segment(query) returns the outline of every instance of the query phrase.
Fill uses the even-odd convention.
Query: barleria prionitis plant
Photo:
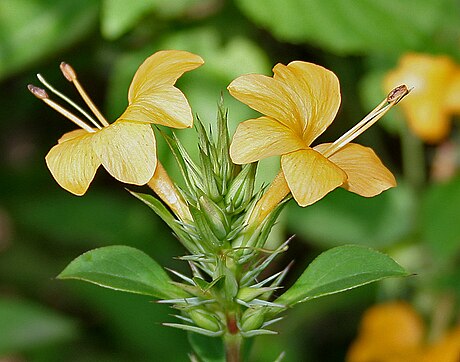
[[[113,289],[152,296],[175,309],[177,321],[162,324],[223,341],[221,360],[241,361],[245,339],[264,334],[277,334],[274,324],[282,318],[281,313],[298,303],[349,289],[388,277],[408,275],[404,269],[389,257],[371,249],[352,245],[333,248],[317,257],[290,288],[284,288],[283,282],[291,264],[267,276],[273,260],[288,249],[290,239],[273,248],[266,246],[270,232],[284,206],[292,197],[301,206],[307,206],[319,200],[338,186],[367,197],[376,195],[396,184],[393,176],[371,149],[350,142],[380,118],[409,92],[405,85],[397,87],[366,117],[336,142],[310,147],[311,143],[332,123],[340,104],[340,86],[334,73],[311,63],[297,62],[275,65],[273,78],[256,74],[242,76],[231,83],[229,87],[231,95],[265,115],[241,123],[231,140],[227,126],[227,111],[221,101],[218,107],[217,124],[208,128],[198,119],[195,123],[198,157],[194,159],[175,134],[149,124],[178,128],[191,127],[193,119],[186,97],[173,85],[184,72],[195,69],[203,63],[200,57],[184,51],[162,51],[151,56],[139,68],[130,87],[128,108],[118,120],[111,124],[102,117],[76,79],[75,71],[66,64],[61,67],[66,78],[75,85],[100,122],[83,112],[91,126],[51,99],[44,89],[29,85],[32,93],[82,128],[64,135],[47,156],[47,163],[53,175],[62,187],[78,195],[84,194],[101,163],[115,178],[129,184],[148,185],[156,195],[129,191],[132,195],[146,204],[167,224],[184,248],[185,254],[177,258],[189,264],[189,275],[168,269],[169,274],[144,252],[128,246],[109,246],[90,251],[73,260],[58,277],[62,279],[79,279]],[[182,186],[178,187],[157,158],[154,131],[162,135],[174,156],[183,179]],[[256,188],[255,183],[258,161],[264,157],[281,155],[281,170],[269,187]],[[191,338],[195,353],[191,360],[205,360],[206,342]],[[40,76],[40,81],[55,94],[61,95]],[[75,104],[63,97],[71,106]]]

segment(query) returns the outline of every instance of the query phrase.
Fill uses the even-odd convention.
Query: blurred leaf
[[[140,18],[145,14],[153,10],[157,5],[157,1],[133,0],[128,1],[122,0],[104,0],[102,4],[101,19],[101,29],[103,36],[109,39],[115,39],[122,35],[137,23]]]
[[[148,209],[133,199],[95,190],[90,191],[84,198],[75,197],[58,189],[56,184],[56,189],[51,192],[43,193],[39,196],[15,199],[16,203],[12,207],[14,211],[14,216],[21,227],[25,227],[55,242],[77,245],[86,249],[97,246],[125,243],[134,246],[139,246],[151,241],[153,235],[161,236],[158,231],[163,229],[160,220],[152,216]]]
[[[392,259],[386,255],[374,250],[365,247],[352,245],[335,247],[319,255],[307,268],[295,283],[283,294],[279,298],[275,300],[275,303],[283,304],[289,306],[312,299],[331,294],[340,292],[389,277],[396,277],[407,276],[408,274],[403,268]]]
[[[412,229],[414,221],[414,196],[409,188],[399,184],[397,187],[386,191],[382,194],[372,198],[365,198],[339,188],[319,202],[306,208],[301,208],[291,205],[287,219],[289,229],[303,239],[321,247],[329,247],[352,243],[365,245],[379,248],[390,245],[407,236]]]
[[[344,54],[368,52],[372,51],[385,52],[395,52],[425,46],[433,40],[433,35],[445,24],[446,18],[458,22],[458,16],[453,19],[451,15],[456,9],[454,0],[388,0],[384,1],[364,0],[347,1],[337,0],[322,1],[318,0],[286,0],[282,1],[274,0],[236,0],[242,11],[260,25],[267,28],[278,38],[290,42],[310,42],[331,51]]]
[[[188,333],[188,338],[193,350],[199,357],[199,361],[206,362],[225,362],[225,352],[222,340],[221,338],[217,338],[209,337],[196,333]]]
[[[61,315],[42,306],[21,300],[5,299],[0,299],[0,356],[8,354],[21,352],[69,340],[77,336],[77,327],[75,323],[69,319],[62,316]]]
[[[48,55],[56,53],[60,50],[67,48],[90,32],[96,24],[98,7],[98,1],[89,0],[71,1],[37,0],[1,0],[0,5],[0,79],[20,70],[27,66]]]
[[[420,219],[420,235],[423,242],[427,243],[436,258],[441,262],[447,264],[457,257],[460,250],[460,214],[459,210],[460,200],[460,178],[457,177],[449,182],[440,184],[433,184],[423,196]]]
[[[171,284],[171,280],[159,264],[142,251],[128,246],[109,246],[88,251],[72,261],[58,276],[59,279],[76,279],[86,281],[103,287],[132,293],[148,295],[161,299],[168,299],[186,296],[182,290]]]

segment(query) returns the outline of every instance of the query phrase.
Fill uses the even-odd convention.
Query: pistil
[[[322,153],[326,158],[331,156],[360,135],[372,126],[390,110],[395,105],[410,92],[406,85],[400,85],[392,90],[384,100],[356,125],[338,139],[327,149]]]

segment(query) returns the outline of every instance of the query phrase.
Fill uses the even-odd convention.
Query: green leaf
[[[74,279],[83,280],[103,287],[133,293],[147,295],[162,299],[184,297],[188,295],[180,289],[172,284],[171,280],[162,267],[146,254],[138,249],[126,246],[108,246],[88,251],[72,261],[58,276],[59,279]]]
[[[413,230],[414,220],[414,196],[410,189],[402,184],[373,198],[365,198],[342,189],[338,189],[325,197],[322,201],[307,208],[300,209],[294,205],[290,205],[289,212],[287,219],[289,229],[298,236],[323,248],[349,244],[359,244],[378,248],[390,245],[406,237]]]
[[[0,22],[1,26],[0,45],[0,79],[20,70],[36,61],[70,46],[87,34],[95,27],[97,20],[98,2],[90,0],[70,1],[38,0],[1,0],[0,5]]]
[[[244,13],[260,25],[268,29],[278,38],[290,42],[309,42],[337,53],[357,53],[367,51],[394,52],[423,47],[432,42],[435,37],[436,32],[441,32],[440,28],[445,25],[445,19],[452,19],[449,15],[453,12],[459,13],[455,9],[455,3],[451,0],[388,0],[384,1],[364,0],[347,1],[339,0],[324,1],[320,0],[237,0],[236,2]],[[456,18],[458,24],[458,14]]]
[[[365,247],[352,245],[335,247],[319,255],[307,268],[296,282],[282,295],[274,302],[276,303],[288,306],[323,296],[340,292],[389,277],[394,277],[407,276],[408,274],[401,266],[388,256],[377,251]]]
[[[0,299],[0,356],[25,351],[29,351],[33,349],[43,347],[52,344],[66,341],[77,336],[77,326],[73,321],[42,306],[21,300],[5,299]]]
[[[458,177],[446,183],[432,185],[424,195],[422,200],[420,229],[422,241],[426,243],[429,247],[438,261],[447,264],[458,257],[460,249],[460,214],[457,207],[460,203],[460,179]]]

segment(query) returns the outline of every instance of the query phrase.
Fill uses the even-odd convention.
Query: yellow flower
[[[359,334],[348,350],[346,362],[433,362],[437,361],[448,362],[458,362],[460,354],[460,329],[459,325],[448,331],[432,344],[426,343],[426,327],[423,320],[410,304],[400,301],[376,305],[368,309],[365,313],[360,324]]]
[[[351,346],[346,357],[347,362],[371,362],[375,361],[388,362],[414,362],[419,361],[424,347],[425,327],[424,322],[408,303],[402,302],[392,302],[374,306],[366,311],[361,322],[358,336]]]
[[[151,123],[177,128],[192,127],[193,119],[190,107],[184,95],[174,84],[183,73],[194,69],[203,64],[203,60],[198,56],[185,51],[170,50],[157,52],[146,59],[136,72],[129,89],[128,98],[129,105],[121,116],[110,125],[90,100],[78,81],[74,70],[66,63],[61,63],[61,69],[68,80],[74,84],[84,100],[97,118],[98,122],[82,111],[92,124],[86,123],[49,98],[48,94],[42,89],[29,84],[29,90],[40,99],[78,125],[81,129],[64,134],[46,156],[47,165],[58,184],[65,189],[77,195],[83,195],[87,190],[100,164],[116,179],[129,184],[144,185],[153,177],[157,165],[156,142]],[[72,102],[55,90],[39,75],[40,80],[52,91],[74,105]]]
[[[233,138],[230,150],[231,159],[238,164],[251,163],[270,156],[281,155],[281,167],[282,171],[274,182],[282,199],[289,190],[299,205],[306,206],[315,202],[334,189],[340,186],[352,192],[368,197],[376,195],[396,184],[394,176],[382,163],[372,149],[350,142],[381,117],[408,92],[405,86],[400,87],[359,124],[336,141],[311,147],[312,143],[322,134],[335,118],[341,102],[339,82],[334,73],[320,66],[310,63],[295,61],[286,65],[278,64],[273,68],[274,76],[270,77],[262,75],[252,74],[242,76],[233,81],[228,87],[231,95],[264,115],[260,118],[247,120],[239,125]],[[269,211],[273,206],[260,206]],[[268,202],[264,200],[261,204]]]
[[[400,82],[406,82],[414,87],[410,98],[402,104],[402,109],[407,119],[409,127],[420,138],[429,143],[436,143],[442,141],[448,134],[450,130],[450,119],[453,114],[460,114],[460,67],[447,56],[435,56],[424,54],[409,53],[402,57],[397,68],[388,73],[384,81],[384,85],[387,90],[391,88],[393,84]]]

